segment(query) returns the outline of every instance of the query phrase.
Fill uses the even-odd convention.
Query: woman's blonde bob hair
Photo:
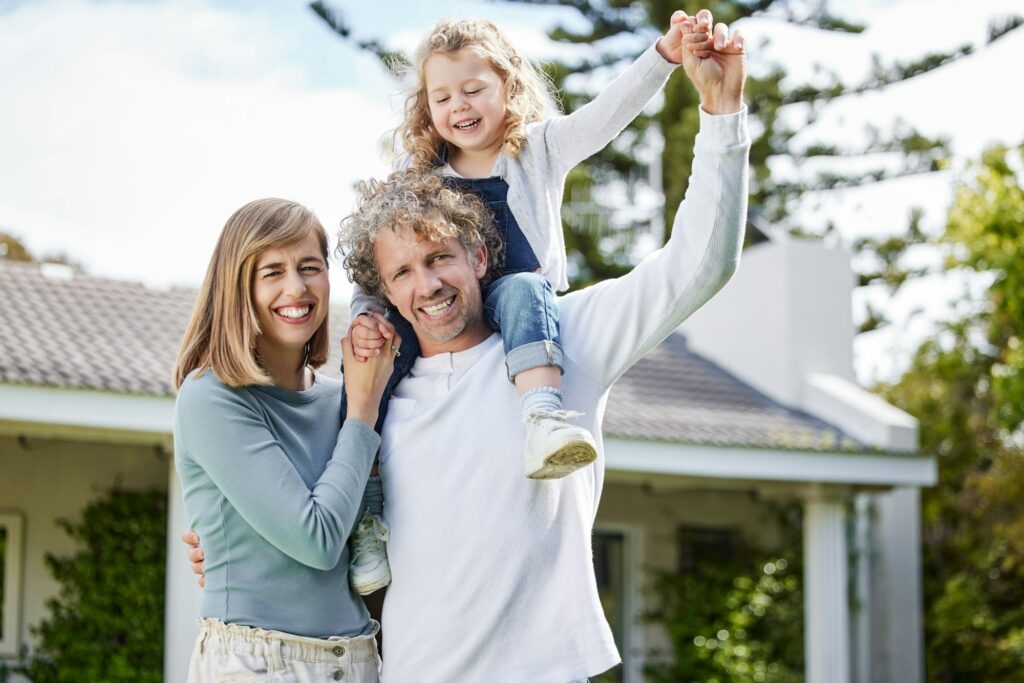
[[[180,346],[173,377],[174,388],[178,389],[192,370],[205,371],[212,368],[221,382],[232,387],[273,383],[260,364],[256,352],[256,340],[261,330],[253,303],[251,282],[258,257],[267,250],[292,245],[312,234],[316,235],[326,266],[328,257],[328,238],[320,222],[308,209],[292,201],[270,198],[253,201],[238,209],[228,220],[223,228],[198,295],[187,330]],[[316,368],[326,362],[329,350],[328,315],[308,342],[308,364]]]
[[[541,69],[520,55],[493,22],[479,19],[454,20],[448,19],[441,21],[428,33],[415,52],[413,61],[407,70],[414,72],[414,84],[407,95],[403,122],[394,132],[392,139],[392,152],[410,155],[410,167],[424,170],[436,165],[445,142],[432,124],[424,71],[427,60],[437,54],[452,55],[466,48],[487,61],[502,80],[506,104],[505,130],[503,150],[508,156],[517,157],[526,139],[526,125],[558,114],[553,85]]]

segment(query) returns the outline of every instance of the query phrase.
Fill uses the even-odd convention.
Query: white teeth
[[[284,317],[297,319],[306,316],[312,307],[307,305],[302,307],[287,307],[278,309],[278,313]]]
[[[479,119],[474,119],[474,120],[461,123],[455,125],[456,128],[463,129],[467,129],[476,125],[479,121]]]
[[[436,315],[448,309],[454,300],[454,296],[436,305],[426,307],[422,307],[424,311],[431,315]]]

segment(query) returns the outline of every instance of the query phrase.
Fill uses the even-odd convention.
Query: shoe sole
[[[391,576],[390,571],[383,576],[375,581],[357,585],[352,583],[352,589],[360,595],[368,595],[389,585],[391,581]]]
[[[588,443],[572,443],[558,450],[546,458],[542,467],[534,472],[526,474],[528,479],[558,479],[563,478],[583,467],[592,463],[596,460],[596,449]]]

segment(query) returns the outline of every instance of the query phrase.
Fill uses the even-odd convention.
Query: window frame
[[[644,631],[646,626],[640,619],[644,611],[643,589],[644,555],[644,529],[641,525],[613,522],[595,521],[592,534],[620,534],[623,541],[623,590],[623,613],[626,619],[624,631],[626,642],[618,644],[622,658],[623,683],[642,683],[646,656]]]
[[[21,577],[23,554],[24,517],[19,513],[11,511],[1,511],[0,516],[0,528],[6,530],[7,537],[3,573],[3,621],[0,632],[0,657],[18,656],[21,642],[20,626],[21,628],[22,584]]]

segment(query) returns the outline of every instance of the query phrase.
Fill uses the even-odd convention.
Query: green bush
[[[44,560],[60,587],[58,595],[47,602],[48,618],[31,630],[40,642],[33,655],[18,668],[36,683],[74,682],[79,683],[157,683],[162,680],[166,536],[166,493],[158,491],[135,492],[115,490],[84,508],[80,524],[58,519],[58,525],[82,546],[78,553],[62,559],[48,554]]]
[[[801,560],[801,521],[798,506],[777,510],[782,535],[782,551],[769,555],[740,540],[733,552],[700,561],[692,569],[677,573],[664,572],[653,575],[652,588],[656,609],[647,614],[647,619],[663,626],[671,644],[672,661],[658,662],[656,657],[645,669],[646,680],[658,683],[800,683],[804,680],[802,567]]]

